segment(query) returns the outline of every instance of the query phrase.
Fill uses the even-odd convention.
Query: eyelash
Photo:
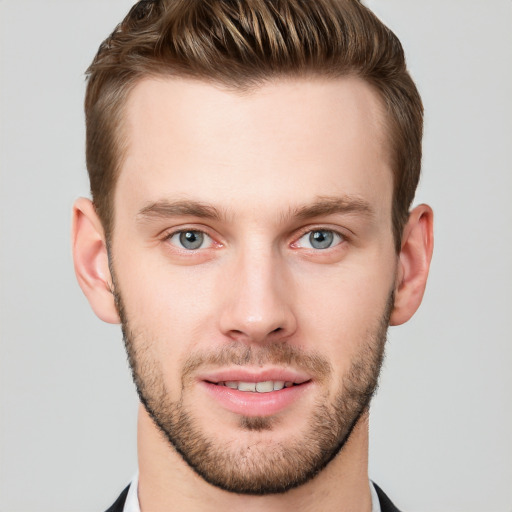
[[[178,250],[190,253],[200,250],[200,248],[194,249],[186,248],[177,246],[170,241],[176,236],[188,233],[194,233],[202,235],[207,238],[211,241],[208,247],[202,249],[208,248],[212,245],[222,246],[222,244],[215,242],[214,238],[205,231],[200,229],[194,229],[192,228],[188,229],[182,229],[166,233],[162,239],[174,246]]]
[[[192,253],[209,248],[214,244],[218,247],[222,247],[223,243],[216,242],[214,238],[205,231],[200,229],[188,228],[190,229],[185,228],[165,233],[161,240],[170,243],[178,250],[188,253]],[[320,248],[308,247],[303,248],[303,249],[322,252],[334,248],[349,240],[346,234],[340,232],[334,229],[323,227],[306,227],[294,240],[289,246],[299,248],[298,242],[307,235],[317,232],[323,232],[332,233],[334,237],[338,237],[338,241],[334,245],[321,249]],[[170,241],[176,236],[185,233],[197,233],[209,238],[211,242],[208,247],[193,249],[177,246]]]
[[[328,228],[322,227],[316,227],[312,228],[310,226],[307,230],[303,231],[301,235],[290,245],[297,246],[298,242],[309,234],[310,239],[313,233],[318,233],[322,232],[327,233],[334,235],[333,239],[334,239],[333,245],[324,248],[306,247],[303,249],[318,251],[324,251],[329,249],[333,249],[343,243],[347,241],[347,236],[343,234],[336,230]],[[336,242],[336,237],[338,239]]]

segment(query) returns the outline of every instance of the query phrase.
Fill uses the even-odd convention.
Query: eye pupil
[[[180,234],[179,239],[180,243],[184,248],[189,249],[196,249],[200,247],[203,243],[204,237],[203,233],[196,231],[185,231]]]
[[[317,231],[312,231],[309,237],[311,246],[316,249],[324,249],[330,247],[333,241],[334,237],[332,232],[323,230]]]

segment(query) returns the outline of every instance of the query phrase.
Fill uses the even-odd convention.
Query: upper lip
[[[203,373],[199,376],[199,380],[215,383],[230,381],[245,382],[256,382],[277,381],[292,382],[296,384],[301,384],[310,380],[312,377],[303,372],[289,368],[270,367],[264,368],[236,367],[234,368],[226,368]]]

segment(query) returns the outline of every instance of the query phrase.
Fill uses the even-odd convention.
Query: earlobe
[[[75,271],[79,285],[86,296],[95,314],[102,320],[109,323],[120,323],[112,290],[112,280],[109,268],[107,249],[102,225],[91,201],[85,198],[79,198],[73,206],[72,229],[72,249]]]
[[[428,205],[422,204],[413,209],[403,232],[402,245],[399,257],[399,264],[395,289],[395,301],[390,320],[390,325],[399,325],[409,320],[417,310],[422,300],[428,275],[433,249],[433,211]]]

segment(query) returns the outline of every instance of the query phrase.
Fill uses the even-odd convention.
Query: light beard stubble
[[[378,379],[383,360],[387,329],[394,301],[394,293],[390,294],[385,309],[378,322],[368,333],[341,384],[339,394],[329,403],[327,393],[317,399],[306,430],[301,438],[292,440],[289,444],[274,444],[270,447],[252,443],[246,446],[237,446],[235,441],[220,443],[203,431],[194,417],[194,411],[185,404],[187,386],[195,369],[205,364],[259,365],[267,363],[289,365],[305,370],[318,381],[326,381],[332,373],[330,362],[319,354],[308,354],[284,342],[268,344],[257,348],[235,343],[213,353],[192,355],[183,366],[181,396],[178,401],[170,401],[159,362],[151,358],[150,342],[131,330],[119,291],[113,291],[122,324],[123,337],[133,378],[141,403],[167,440],[198,475],[211,484],[229,492],[252,495],[281,493],[306,483],[317,475],[342,449],[361,416],[367,409],[378,384]],[[263,417],[241,417],[239,425],[241,430],[250,431],[272,430],[276,419]]]

